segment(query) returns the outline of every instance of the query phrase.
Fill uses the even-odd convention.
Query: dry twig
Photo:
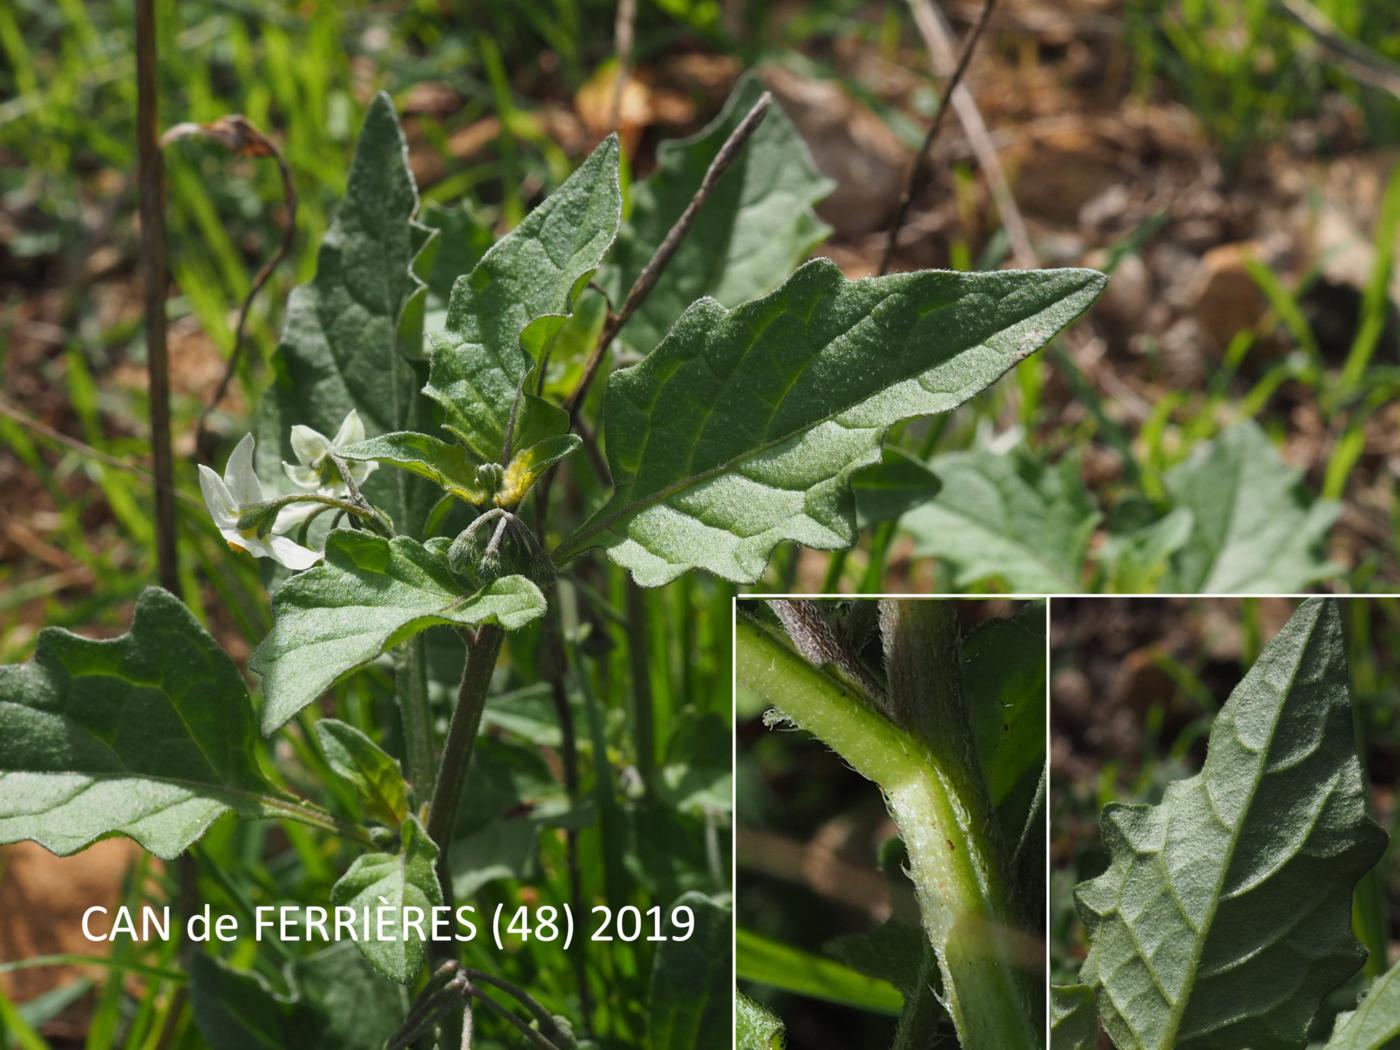
[[[235,157],[272,157],[277,164],[281,180],[286,218],[283,234],[275,250],[256,273],[240,307],[236,322],[234,344],[218,388],[199,416],[196,427],[196,449],[203,449],[208,419],[222,401],[236,371],[244,345],[246,326],[252,303],[278,266],[290,253],[294,241],[297,198],[289,167],[278,147],[241,114],[232,114],[206,124],[178,123],[165,132],[160,141],[162,147],[186,138],[204,138],[221,144]]]
[[[1022,216],[989,131],[973,95],[965,85],[959,84],[951,93],[951,103],[967,137],[970,148],[984,174],[998,214],[1007,233],[1017,265],[1022,268],[1035,268],[1039,263]],[[945,17],[929,0],[908,0],[917,27],[929,52],[934,71],[938,73],[952,66],[956,60],[952,33]]]
[[[712,161],[694,196],[632,285],[621,307],[616,313],[610,312],[587,362],[578,385],[566,401],[565,408],[576,418],[600,363],[613,340],[654,287],[721,177],[732,163],[764,118],[771,103],[771,93],[765,92],[730,135]]]
[[[878,273],[883,276],[889,272],[899,233],[905,222],[913,199],[922,191],[928,179],[931,150],[945,120],[952,98],[958,89],[969,65],[973,53],[995,7],[997,0],[987,0],[979,19],[967,37],[952,75],[944,89],[924,140],[916,156],[894,220],[890,226]]]

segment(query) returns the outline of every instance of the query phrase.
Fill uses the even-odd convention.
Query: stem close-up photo
[[[735,650],[738,707],[736,899],[740,1048],[762,1050],[780,1030],[792,1050],[847,1046],[1029,1048],[1044,1046],[1045,602],[909,599],[806,600],[784,598],[737,604]]]

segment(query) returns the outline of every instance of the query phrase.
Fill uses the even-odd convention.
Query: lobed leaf
[[[1236,1050],[1240,1047],[1302,1048],[1322,997],[1359,968],[1364,952],[1351,934],[1351,903],[1355,884],[1382,852],[1385,836],[1366,815],[1364,782],[1355,749],[1344,642],[1336,601],[1312,599],[1302,604],[1232,694],[1212,726],[1206,760],[1199,775],[1170,785],[1157,806],[1109,804],[1100,821],[1111,864],[1103,875],[1076,888],[1076,903],[1092,939],[1080,979],[1095,990],[1103,1025],[1121,1049]]]
[[[1051,985],[1051,1050],[1098,1050],[1098,1026],[1095,1000],[1093,990],[1085,985]]]
[[[419,198],[407,162],[406,144],[389,97],[381,92],[371,103],[355,151],[345,193],[319,250],[315,280],[292,291],[281,341],[273,358],[274,380],[258,405],[258,471],[263,478],[281,477],[281,460],[295,462],[290,443],[290,426],[300,423],[332,436],[351,409],[357,410],[370,435],[413,429],[419,421],[421,379],[399,344],[400,315],[424,287],[412,271],[415,257],[432,233],[413,221]],[[401,528],[409,528],[425,497],[409,484],[414,480],[393,472],[377,472],[364,483],[365,497],[388,511]]]
[[[0,668],[0,844],[32,839],[58,855],[70,855],[107,836],[127,835],[158,856],[170,860],[200,838],[215,819],[231,811],[245,817],[272,816],[294,804],[278,794],[256,765],[258,738],[249,695],[235,665],[175,596],[151,587],[138,599],[130,632],[110,640],[89,640],[54,627],[41,630],[32,662]]]
[[[422,544],[403,536],[391,540],[352,530],[335,530],[328,538],[324,563],[291,578],[273,595],[273,628],[254,652],[251,667],[261,676],[265,700],[261,723],[265,734],[274,731],[344,675],[373,660],[384,651],[431,626],[441,624],[469,627],[494,622],[511,631],[541,616],[546,604],[538,586],[521,576],[505,576],[475,593],[468,593],[446,565],[448,539],[439,537]]]
[[[1259,425],[1248,421],[1233,426],[1165,475],[1165,485],[1176,506],[1188,508],[1193,516],[1189,540],[1174,556],[1167,589],[1184,592],[1217,593],[1286,593],[1302,591],[1339,570],[1318,553],[1342,508],[1335,501],[1314,499],[1302,484],[1301,472],[1284,463]]]
[[[493,246],[469,273],[454,283],[445,323],[446,330],[432,350],[430,378],[423,392],[442,405],[445,426],[485,462],[504,462],[507,446],[521,450],[534,442],[506,437],[512,429],[562,433],[568,425],[561,410],[522,391],[535,363],[521,342],[527,327],[545,317],[560,323],[612,244],[620,222],[621,198],[618,177],[619,146],[614,135],[599,145],[577,170],[511,233]]]
[[[426,940],[420,933],[431,929],[432,909],[444,903],[435,868],[438,849],[414,816],[403,824],[400,846],[396,853],[376,853],[360,855],[332,889],[331,898],[336,908],[347,907],[358,912],[357,928],[370,930],[370,937],[355,940],[360,952],[383,975],[402,984],[412,983],[426,958]],[[418,928],[403,920],[405,908],[417,908],[422,917]],[[382,925],[378,922],[381,907],[394,921]]]
[[[961,587],[989,579],[1001,580],[1009,591],[1021,593],[1072,593],[1082,589],[1081,571],[1099,515],[1080,478],[1078,457],[1068,456],[1052,467],[1020,454],[1000,455],[986,449],[938,455],[929,466],[943,484],[934,499],[904,516],[902,526],[916,541],[916,555],[941,557],[954,565],[954,582]]]
[[[1400,1038],[1400,963],[1376,978],[1355,1011],[1339,1014],[1336,1020],[1332,1037],[1326,1044],[1326,1050],[1385,1050],[1394,1046]]]
[[[652,352],[685,309],[704,295],[729,308],[774,289],[830,231],[811,210],[835,185],[817,171],[804,140],[775,102],[711,193],[696,224],[683,239],[669,265],[622,332],[619,341],[642,355]],[[692,138],[665,142],[658,147],[655,172],[632,189],[631,211],[602,277],[613,303],[619,303],[692,199],[722,145],[763,94],[763,83],[751,74],[739,81],[718,117]]]
[[[616,486],[610,500],[558,548],[559,562],[600,545],[644,586],[658,586],[695,567],[741,583],[758,579],[775,544],[791,539],[822,550],[849,546],[856,536],[851,474],[876,460],[886,429],[904,418],[950,410],[980,391],[1077,317],[1100,292],[1106,278],[1091,270],[1061,270],[967,274],[931,271],[848,281],[831,261],[818,259],[802,267],[773,293],[730,311],[710,298],[691,305],[648,359],[610,375],[605,396],[605,443]]]

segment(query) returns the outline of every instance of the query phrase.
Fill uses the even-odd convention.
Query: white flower
[[[282,463],[284,470],[293,484],[302,489],[325,495],[340,496],[348,494],[348,489],[329,455],[332,450],[361,442],[365,439],[365,429],[356,410],[352,409],[342,423],[334,438],[329,439],[311,427],[299,424],[292,427],[290,437],[291,446],[299,464]],[[352,480],[357,486],[362,484],[378,465],[375,461],[347,463]]]
[[[320,560],[321,555],[277,533],[279,527],[286,528],[292,523],[285,511],[292,511],[292,506],[284,509],[267,538],[259,537],[254,529],[240,529],[238,523],[241,513],[250,506],[264,501],[262,488],[253,468],[254,438],[248,433],[238,444],[230,455],[222,478],[210,468],[201,464],[199,468],[201,489],[209,512],[216,526],[232,548],[260,557],[269,557],[293,571],[306,569]]]

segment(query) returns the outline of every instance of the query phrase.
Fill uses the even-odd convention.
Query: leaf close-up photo
[[[1398,886],[1390,865],[1397,714],[1397,611],[1387,600],[1057,600],[1052,615],[1052,721],[1056,754],[1052,785],[1053,1041],[1056,1048],[1098,1048],[1100,1028],[1115,1048],[1224,1047],[1389,1047],[1400,1031],[1400,1014],[1388,993]],[[1227,697],[1215,690],[1234,677]]]

